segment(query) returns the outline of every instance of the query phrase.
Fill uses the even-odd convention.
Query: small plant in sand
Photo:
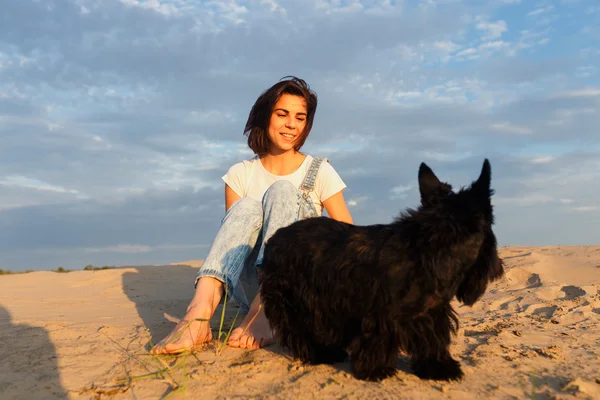
[[[111,266],[107,266],[97,267],[90,264],[88,264],[82,269],[85,271],[95,271],[102,270],[113,269],[117,267]]]
[[[238,316],[239,316],[240,309],[239,308],[232,322],[226,335],[224,331],[222,330],[224,323],[226,308],[228,293],[228,286],[229,285],[225,284],[225,292],[219,327],[219,333],[218,333],[216,350],[215,351],[217,355],[220,355],[226,346]],[[221,339],[223,334],[225,336],[221,342]]]
[[[66,273],[71,272],[73,271],[69,269],[65,269],[65,268],[61,266],[59,267],[55,270],[52,272],[62,273]]]
[[[20,271],[14,271],[6,269],[0,269],[0,275],[5,275],[22,274],[34,272],[34,270],[28,269],[30,270]]]

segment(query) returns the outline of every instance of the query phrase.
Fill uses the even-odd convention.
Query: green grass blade
[[[221,341],[222,331],[222,326],[223,328],[225,314],[227,301],[228,295],[228,288],[227,279],[225,282],[225,291],[220,321],[217,341]]]
[[[235,325],[235,323],[240,312],[240,311],[239,307],[238,310],[229,329],[227,334],[224,340],[220,345],[219,349],[218,350],[218,354],[221,354],[223,349],[224,349],[231,335],[233,329]]]

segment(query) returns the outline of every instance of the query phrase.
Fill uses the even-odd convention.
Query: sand
[[[193,292],[193,278],[201,262],[189,262],[184,265],[149,266],[98,271],[77,271],[68,273],[38,272],[0,277],[0,399],[104,398],[127,399],[184,398],[215,399],[311,399],[403,399],[509,399],[513,398],[560,399],[600,399],[600,246],[561,246],[557,247],[506,247],[499,250],[506,263],[506,277],[490,286],[485,296],[471,308],[454,304],[460,315],[461,327],[450,351],[462,362],[466,376],[462,382],[450,383],[423,381],[412,374],[404,356],[398,358],[398,375],[379,383],[357,381],[349,373],[349,363],[330,366],[305,366],[293,360],[277,346],[256,350],[226,349],[217,356],[214,343],[188,357],[162,357],[159,365],[147,352],[149,341],[158,342],[175,324],[164,316],[182,317]],[[174,367],[166,377],[140,377],[176,363],[187,366]],[[230,303],[226,309],[228,326],[238,309]],[[219,309],[212,325],[218,327]],[[177,386],[186,388],[172,393]]]

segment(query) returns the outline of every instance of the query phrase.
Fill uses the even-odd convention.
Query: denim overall
[[[310,199],[310,194],[313,190],[319,169],[325,158],[314,157],[299,189],[287,180],[276,181],[266,191],[261,202],[248,197],[241,198],[234,203],[227,212],[204,263],[197,274],[195,282],[206,276],[215,278],[227,285],[229,299],[234,299],[240,306],[242,312],[249,312],[249,303],[243,286],[252,293],[252,299],[258,289],[256,274],[256,268],[250,268],[262,263],[265,243],[278,229],[289,225],[296,221],[317,216],[319,215]]]

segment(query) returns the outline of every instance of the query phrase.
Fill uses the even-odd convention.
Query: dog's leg
[[[397,339],[397,334],[394,333],[392,323],[384,320],[377,320],[374,318],[364,318],[362,325],[362,330],[361,335],[353,340],[349,348],[352,370],[356,378],[363,380],[379,381],[388,377],[395,375],[397,370],[396,365],[399,349],[399,343]]]
[[[347,354],[343,347],[334,345],[322,345],[317,343],[311,330],[305,323],[307,317],[298,314],[296,310],[292,309],[282,302],[274,305],[270,302],[266,304],[265,313],[269,316],[275,317],[270,320],[271,327],[275,330],[275,336],[283,347],[288,349],[291,355],[305,363],[316,365],[321,364],[331,364],[344,361],[347,356]]]
[[[459,381],[464,375],[458,361],[452,358],[447,349],[442,354],[432,357],[412,360],[412,367],[416,375],[422,379],[441,380],[452,381],[454,380]]]
[[[290,351],[291,355],[305,363],[314,365],[325,364],[333,364],[345,361],[348,355],[344,348],[338,345],[324,345],[316,343],[314,337],[306,332],[301,337],[291,330],[284,328],[282,332],[286,339],[282,342]]]
[[[312,353],[310,357],[309,363],[314,365],[323,364],[331,364],[343,362],[345,361],[348,355],[344,348],[340,346],[334,345],[315,345],[312,349]]]
[[[450,305],[444,305],[415,320],[408,328],[408,339],[405,347],[410,357],[413,370],[416,375],[423,379],[442,380],[460,380],[463,376],[459,361],[453,359],[448,349],[451,341],[451,334],[455,332],[457,325],[456,317]]]

